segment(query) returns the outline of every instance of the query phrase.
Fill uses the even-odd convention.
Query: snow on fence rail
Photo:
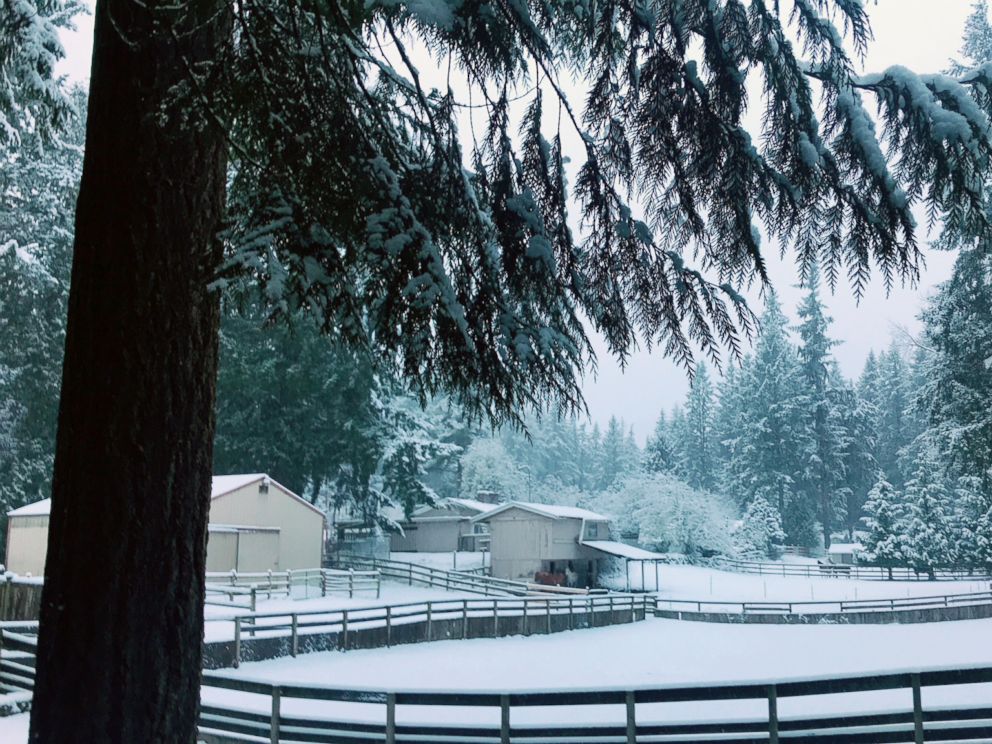
[[[617,622],[618,615],[630,623],[647,618],[655,609],[654,598],[648,595],[605,594],[563,597],[535,596],[505,598],[434,600],[371,607],[295,612],[255,613],[234,618],[234,647],[233,666],[241,664],[243,638],[289,636],[289,655],[295,657],[299,652],[301,638],[311,634],[336,634],[337,647],[344,651],[349,648],[349,636],[363,630],[386,629],[380,645],[388,647],[394,644],[393,631],[397,626],[424,622],[426,643],[437,638],[432,630],[441,623],[445,623],[447,637],[459,639],[500,636],[500,622],[511,617],[522,635],[580,628],[577,618],[582,618],[583,627],[596,626],[599,615],[609,624]],[[568,623],[552,622],[555,617],[568,616]],[[477,618],[491,621],[480,628]],[[451,631],[452,621],[459,630]],[[470,633],[470,619],[474,626]]]
[[[283,731],[294,740],[314,742],[374,742],[390,744],[429,740],[495,742],[507,744],[512,741],[572,743],[623,742],[630,744],[647,739],[742,744],[761,742],[828,740],[856,744],[950,740],[959,742],[986,741],[992,736],[992,707],[980,704],[924,707],[924,691],[949,686],[969,686],[992,682],[991,667],[972,667],[768,682],[655,686],[627,689],[516,692],[504,691],[400,691],[270,683],[205,672],[203,681],[204,699],[200,709],[199,737],[210,744],[225,744],[236,741],[278,742]],[[850,712],[838,715],[779,715],[779,701],[830,695],[835,702],[839,696],[898,689],[909,693],[883,710]],[[676,723],[649,721],[650,712],[641,707],[652,703],[747,701],[763,712],[756,717],[729,717]],[[483,711],[499,711],[498,723],[445,723],[443,709],[479,709],[472,721],[488,718]],[[405,706],[429,706],[431,723],[398,723],[397,710]],[[337,715],[322,703],[319,717],[308,715],[298,706],[300,701],[349,703],[349,715]],[[575,709],[591,706],[606,715],[592,723],[576,723]],[[515,710],[541,708],[542,721],[513,724]],[[355,721],[354,704],[366,706],[374,718]],[[222,702],[232,691],[238,693],[236,707]],[[286,711],[287,701],[296,710]]]
[[[338,560],[342,566],[379,571],[383,577],[406,582],[410,585],[416,583],[444,589],[486,595],[521,596],[538,593],[545,594],[587,594],[589,590],[545,585],[497,578],[467,571],[451,571],[412,563],[382,559],[353,556],[341,556]]]
[[[891,612],[903,610],[930,609],[992,604],[992,591],[980,592],[897,598],[821,601],[729,601],[664,598],[656,598],[656,609],[701,613],[754,614],[775,614],[790,615],[813,614],[835,614],[869,612]]]
[[[380,572],[373,570],[369,571],[341,570],[320,568],[292,570],[280,572],[211,572],[207,574],[206,603],[223,606],[244,607],[255,612],[258,596],[265,595],[269,600],[274,596],[292,596],[294,588],[304,587],[308,592],[312,588],[323,596],[334,593],[346,593],[348,597],[354,597],[355,592],[374,590],[376,598],[380,597]]]
[[[714,568],[742,573],[776,576],[797,576],[811,578],[846,578],[864,580],[920,581],[931,580],[963,580],[991,577],[989,569],[984,567],[935,568],[933,578],[926,572],[904,567],[888,567],[823,563],[812,564],[750,561],[726,558],[720,558],[711,562]]]

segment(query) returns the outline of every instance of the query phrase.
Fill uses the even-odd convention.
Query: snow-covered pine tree
[[[902,489],[908,479],[901,461],[901,453],[914,439],[914,430],[909,409],[913,400],[913,381],[910,367],[898,345],[894,341],[888,349],[880,355],[878,377],[878,399],[875,403],[879,412],[877,428],[877,461],[887,480],[898,489]]]
[[[829,547],[832,531],[843,519],[846,500],[843,493],[845,474],[843,454],[845,433],[842,427],[830,371],[833,364],[830,350],[837,343],[828,336],[830,318],[826,316],[819,294],[819,272],[814,264],[806,275],[807,294],[798,309],[800,322],[797,328],[800,338],[799,354],[809,402],[807,424],[808,428],[807,447],[803,453],[800,487],[806,494],[810,502],[816,504],[816,514],[821,527],[825,547]]]
[[[733,539],[736,554],[742,558],[767,559],[778,559],[781,555],[786,535],[782,528],[780,515],[777,509],[760,495],[757,495],[749,504],[741,521],[734,532]]]
[[[91,109],[77,226],[65,369],[54,480],[51,546],[46,579],[30,737],[44,740],[189,741],[194,735],[200,661],[202,591],[219,314],[217,295],[207,289],[226,247],[225,274],[245,271],[262,284],[275,315],[305,307],[339,343],[373,350],[372,357],[424,400],[444,388],[472,414],[499,422],[521,418],[527,405],[580,409],[579,379],[591,352],[583,317],[622,358],[641,337],[688,366],[695,340],[707,356],[736,351],[753,322],[736,288],[767,273],[756,227],[762,221],[782,245],[795,245],[800,261],[845,267],[859,288],[874,265],[886,279],[915,275],[919,259],[912,208],[918,203],[969,233],[987,232],[983,181],[989,172],[988,69],[953,78],[913,75],[901,67],[859,77],[833,16],[861,54],[871,38],[865,8],[850,0],[797,1],[792,9],[762,0],[653,0],[646,4],[408,3],[289,3],[255,0],[185,4],[97,0]],[[582,234],[570,233],[560,120],[579,133],[574,200]],[[118,567],[99,604],[91,601],[74,556]],[[590,85],[582,109],[565,95],[558,76],[569,69],[585,69]],[[468,106],[484,120],[466,157],[456,118]],[[760,79],[762,117],[753,134],[744,127],[751,79]],[[438,69],[431,79],[412,63],[411,45],[427,47]],[[863,98],[875,98],[891,153],[882,148]],[[527,110],[519,139],[510,100]],[[712,280],[685,264],[695,250]],[[181,649],[156,649],[154,636],[171,637]],[[231,227],[221,244],[216,230],[227,216]],[[226,195],[228,154],[235,175]]]
[[[924,383],[917,399],[927,424],[926,439],[938,450],[951,478],[967,477],[978,479],[978,489],[992,499],[992,259],[983,247],[966,247],[959,253],[951,279],[944,283],[923,313],[927,354],[921,367]]]
[[[57,141],[63,129],[82,114],[81,100],[69,91],[63,77],[56,74],[56,64],[66,56],[59,35],[59,30],[75,28],[74,19],[79,13],[88,11],[86,5],[79,0],[0,0],[0,153],[6,148],[28,149]]]
[[[905,491],[906,512],[904,526],[906,538],[905,552],[910,566],[933,579],[935,568],[953,564],[957,556],[952,533],[952,506],[949,494],[938,465],[924,457],[919,463],[912,477],[907,483]]]
[[[0,528],[0,543],[6,540],[6,511],[50,495],[68,294],[73,232],[72,218],[81,170],[85,120],[77,116],[61,131],[58,141],[45,143],[40,132],[19,131],[21,148],[0,150],[0,441]],[[74,108],[85,109],[85,93],[75,89],[71,94]]]
[[[880,479],[873,486],[863,506],[864,515],[862,521],[867,532],[860,538],[864,549],[863,557],[868,563],[888,568],[890,579],[892,575],[891,568],[908,565],[908,538],[903,531],[903,518],[902,497],[886,480]]]
[[[871,490],[879,479],[880,471],[875,457],[877,408],[860,396],[856,387],[842,377],[835,362],[831,367],[831,387],[840,431],[842,435],[840,452],[844,475],[841,487],[842,494],[846,501],[843,511],[848,536],[852,541],[862,515],[863,506]]]
[[[720,436],[724,449],[723,484],[743,507],[758,495],[775,505],[781,516],[790,544],[815,545],[815,504],[810,504],[798,485],[803,464],[799,456],[809,449],[807,419],[809,396],[803,378],[798,355],[788,336],[788,322],[774,293],[769,293],[761,320],[761,332],[756,343],[754,355],[746,360],[739,374],[731,375],[721,392],[718,420],[721,428]]]
[[[665,412],[662,409],[656,422],[653,433],[647,440],[643,455],[643,468],[650,473],[666,473],[671,472],[675,469],[674,453],[670,438],[670,430]]]
[[[691,487],[711,491],[717,480],[718,455],[716,434],[713,428],[716,402],[708,367],[700,363],[685,401],[685,425],[679,445],[682,455],[682,472],[686,481]]]

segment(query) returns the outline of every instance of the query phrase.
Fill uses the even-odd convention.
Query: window
[[[588,539],[596,539],[599,535],[599,523],[588,523],[586,526],[586,533],[585,537]]]
[[[473,533],[477,535],[481,535],[488,534],[488,525],[480,523],[475,523],[473,526]]]

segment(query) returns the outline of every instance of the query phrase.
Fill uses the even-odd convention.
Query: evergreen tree
[[[653,434],[647,441],[644,452],[643,465],[645,470],[650,473],[665,473],[672,472],[675,467],[675,454],[670,439],[670,432],[665,412],[661,411],[657,420]]]
[[[877,428],[877,460],[880,468],[890,482],[898,489],[903,489],[907,479],[901,460],[901,453],[913,440],[913,427],[909,412],[913,397],[911,370],[898,346],[893,342],[889,349],[881,355],[879,362],[878,383],[878,399],[875,403],[879,412]]]
[[[907,565],[908,537],[902,533],[901,495],[887,482],[883,479],[877,482],[869,493],[863,507],[864,516],[862,520],[867,532],[861,539],[864,550],[863,557],[869,563],[888,568],[891,579],[891,568]]]
[[[781,526],[781,517],[776,508],[758,494],[749,504],[742,520],[734,534],[734,546],[738,555],[745,558],[777,560],[781,555],[786,535]]]
[[[916,402],[926,417],[928,445],[935,448],[952,479],[963,477],[977,479],[977,489],[992,499],[992,259],[982,248],[965,248],[958,256],[951,279],[943,284],[923,314],[925,329],[925,345],[929,352],[920,366],[923,383]]]
[[[716,435],[714,429],[715,402],[714,393],[707,366],[701,363],[697,369],[685,405],[685,427],[681,441],[682,457],[682,467],[686,481],[691,487],[704,490],[711,490],[716,482],[718,459]]]
[[[859,395],[854,386],[842,378],[835,363],[831,368],[831,385],[839,429],[842,435],[840,453],[844,473],[841,489],[845,502],[843,511],[849,539],[853,540],[863,511],[863,506],[871,490],[878,480],[880,471],[875,457],[877,409]]]
[[[81,169],[85,121],[77,116],[61,133],[58,142],[45,144],[39,133],[17,130],[22,148],[0,151],[0,483],[0,547],[6,540],[6,512],[50,495],[59,393],[61,383],[73,231],[72,217]],[[73,108],[85,109],[85,94],[79,90],[72,91]],[[3,102],[0,94],[0,127],[2,131]],[[0,145],[5,136],[0,130]]]
[[[761,2],[651,2],[644,6],[408,3],[305,4],[250,0],[234,4],[97,1],[87,146],[77,210],[72,285],[53,483],[53,503],[30,737],[36,741],[185,742],[194,738],[201,663],[203,576],[220,311],[217,283],[242,270],[260,283],[276,317],[306,307],[342,346],[367,350],[388,375],[406,381],[422,402],[443,389],[475,416],[517,421],[528,404],[573,410],[581,406],[579,379],[590,349],[584,317],[622,358],[640,335],[690,365],[694,340],[710,355],[722,344],[735,351],[752,323],[736,287],[767,276],[756,223],[762,221],[806,262],[821,258],[863,282],[873,261],[888,278],[913,275],[919,260],[912,207],[922,201],[957,230],[987,231],[981,201],[991,146],[987,115],[968,93],[987,107],[989,76],[918,77],[896,66],[877,76],[861,77],[828,13],[835,11],[858,51],[871,40],[866,10],[849,0],[798,3],[794,12]],[[455,119],[465,110],[451,89],[427,92],[406,48],[411,38],[485,100],[483,135],[465,158]],[[582,144],[574,197],[584,230],[578,242],[569,229],[561,137],[543,138],[559,110]],[[582,67],[591,81],[581,112],[557,86],[558,70]],[[753,138],[743,126],[750,77],[763,76],[763,115]],[[530,88],[522,137],[511,136],[510,96],[536,77],[543,82]],[[79,555],[116,569],[95,603]],[[39,40],[2,27],[5,60],[32,53]],[[896,167],[890,168],[862,97],[874,97]],[[710,282],[683,261],[695,249],[718,280]],[[642,193],[647,220],[636,220],[624,194]]]
[[[610,418],[607,428],[600,445],[599,454],[599,478],[597,482],[597,490],[606,490],[638,468],[640,457],[639,450],[630,433],[625,430],[624,422],[614,417]]]
[[[821,526],[825,546],[829,547],[833,528],[841,521],[845,504],[842,491],[845,474],[843,455],[844,432],[840,422],[830,372],[832,361],[829,350],[836,344],[828,335],[830,319],[825,314],[819,295],[819,273],[814,267],[808,274],[808,292],[797,311],[801,321],[797,329],[801,340],[799,351],[802,370],[809,396],[807,449],[803,452],[802,478],[801,486],[811,503],[816,503],[816,514]]]
[[[935,568],[952,564],[956,556],[951,531],[951,508],[950,497],[937,466],[924,458],[920,463],[906,487],[905,495],[906,507],[905,529],[906,535],[906,554],[909,564],[919,572],[926,572],[931,579],[935,578]]]
[[[761,332],[757,340],[754,356],[747,359],[735,383],[733,376],[722,392],[720,401],[721,439],[725,449],[724,484],[743,506],[758,495],[777,507],[790,544],[811,545],[816,541],[814,529],[815,513],[798,486],[803,464],[799,456],[809,448],[806,421],[809,399],[797,353],[788,336],[788,323],[775,294],[768,294],[761,322]]]

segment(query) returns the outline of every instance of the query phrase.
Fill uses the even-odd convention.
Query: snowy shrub
[[[742,520],[735,529],[733,535],[734,549],[738,557],[752,559],[778,559],[781,555],[785,537],[781,522],[781,516],[776,508],[759,495],[754,498],[749,505]]]

